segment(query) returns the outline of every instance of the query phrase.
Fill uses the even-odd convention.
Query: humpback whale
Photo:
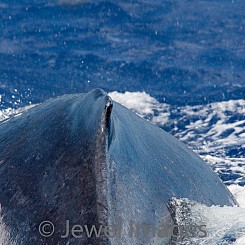
[[[86,94],[65,95],[44,102],[29,109],[21,115],[12,118],[0,124],[0,220],[1,239],[3,244],[31,245],[44,244],[151,244],[171,244],[171,234],[167,233],[163,236],[137,236],[137,224],[164,224],[168,227],[174,227],[174,220],[170,211],[168,203],[173,198],[184,198],[208,205],[232,206],[237,204],[232,195],[208,165],[196,154],[168,133],[140,117],[130,110],[115,102],[101,89],[96,89]],[[96,234],[98,227],[102,229],[102,233]]]

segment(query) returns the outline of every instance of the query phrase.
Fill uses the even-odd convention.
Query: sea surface
[[[208,239],[201,241],[187,241],[183,244],[205,244],[218,245],[234,244],[245,245],[245,0],[128,0],[109,1],[89,0],[0,0],[0,121],[24,111],[30,107],[47,99],[69,93],[82,93],[98,87],[107,91],[112,98],[173,135],[186,144],[206,161],[220,177],[237,199],[241,207],[206,207],[197,204],[196,213],[202,213],[210,227]]]

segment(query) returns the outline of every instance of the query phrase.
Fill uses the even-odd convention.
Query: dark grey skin
[[[48,244],[147,244],[169,244],[172,236],[168,234],[164,238],[140,237],[130,237],[129,226],[130,221],[137,223],[163,224],[167,227],[173,227],[174,222],[168,208],[168,202],[172,197],[187,198],[208,205],[236,205],[234,198],[210,167],[183,144],[167,133],[143,119],[124,107],[114,102],[101,89],[96,89],[87,94],[67,95],[47,101],[30,109],[21,115],[0,124],[0,197],[2,222],[8,234],[9,244],[27,245]],[[88,238],[86,234],[78,238],[71,231],[72,227],[77,224],[91,226],[122,224],[116,235],[109,237],[103,233],[98,238],[94,237]],[[54,225],[54,233],[48,237],[40,235],[39,226],[42,221],[51,221]],[[67,235],[67,220],[69,220],[69,234]]]

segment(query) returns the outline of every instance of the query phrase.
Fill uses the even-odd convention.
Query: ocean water
[[[186,144],[204,159],[220,177],[238,200],[240,207],[205,207],[196,203],[196,212],[192,216],[202,212],[210,227],[210,237],[201,243],[206,244],[245,244],[245,92],[245,0],[142,0],[134,1],[118,0],[112,1],[88,0],[0,0],[0,121],[5,120],[26,110],[31,106],[53,97],[64,94],[86,92],[98,87],[107,91],[112,98],[173,135]]]
[[[48,98],[66,93],[86,92],[99,86],[107,91],[131,92],[138,91],[146,91],[159,101],[177,105],[194,105],[234,99],[245,99],[244,67],[245,63],[244,19],[245,7],[244,0],[142,0],[134,1],[118,0],[112,1],[85,0],[0,0],[0,91],[2,108],[23,106],[29,103],[38,103]]]

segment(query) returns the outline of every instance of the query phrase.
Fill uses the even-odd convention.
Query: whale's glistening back
[[[65,237],[67,220],[71,225],[78,224],[92,226],[118,224],[118,220],[128,222],[158,224],[163,222],[171,227],[173,223],[167,205],[171,197],[186,198],[208,205],[232,205],[237,204],[232,196],[209,166],[183,144],[167,133],[136,115],[136,114],[117,103],[113,102],[102,90],[96,89],[87,94],[67,95],[47,101],[30,109],[22,115],[6,121],[0,125],[0,196],[2,224],[8,232],[9,243],[14,242],[19,245],[57,244],[152,244],[159,241],[151,236],[145,237],[130,237],[127,226],[123,226],[122,233],[111,237],[103,235],[91,238],[85,235],[78,238],[70,234]],[[39,225],[44,221],[51,221],[54,225],[54,233],[49,237],[40,235]],[[168,243],[171,237],[166,237],[164,241]]]

